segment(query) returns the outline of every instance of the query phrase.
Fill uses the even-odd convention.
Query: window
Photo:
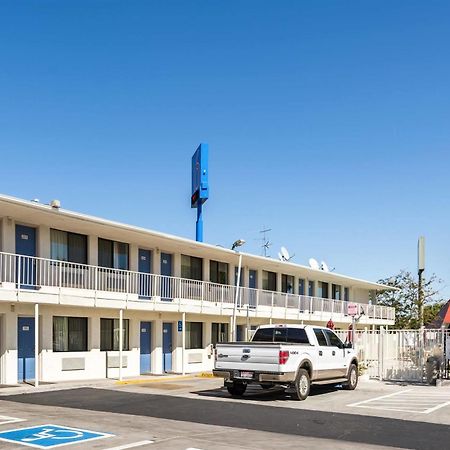
[[[298,291],[299,295],[305,295],[305,280],[303,279],[299,279],[298,282]]]
[[[203,349],[203,322],[186,322],[186,349]]]
[[[83,317],[71,317],[53,316],[53,352],[66,352],[87,351],[87,318]]]
[[[318,284],[318,297],[324,298],[328,298],[328,283],[319,281]]]
[[[273,328],[259,328],[255,333],[252,339],[252,341],[259,342],[272,342],[273,340]]]
[[[324,333],[327,335],[329,343],[329,346],[334,346],[339,348],[343,348],[344,346],[341,340],[330,330],[324,330]]]
[[[332,284],[332,298],[337,300],[341,300],[341,286],[339,285]]]
[[[202,267],[203,259],[195,257],[186,255],[181,255],[181,277],[184,278],[196,280],[203,280],[202,271],[203,273]]]
[[[346,287],[344,289],[344,301],[349,301],[349,289],[350,288]]]
[[[265,290],[276,291],[277,289],[276,283],[277,279],[277,277],[276,273],[267,271],[263,271],[262,274],[262,284],[263,290]]]
[[[226,323],[212,323],[212,333],[211,342],[214,346],[218,343],[222,342],[226,342],[229,340],[228,337],[229,336],[228,331],[228,324]]]
[[[308,281],[308,296],[315,296],[315,294],[314,281]]]
[[[273,328],[260,328],[255,334],[252,341],[267,342],[280,342],[289,343],[306,344],[310,344],[305,330],[301,328],[275,327]]]
[[[87,235],[78,234],[54,229],[50,229],[50,233],[51,247],[50,246],[51,259],[62,261],[66,261],[83,264],[87,264]]]
[[[227,284],[228,284],[228,263],[227,263],[211,260],[210,263],[210,281],[214,283]]]
[[[293,293],[294,281],[294,277],[289,275],[282,274],[282,292],[287,293]]]
[[[328,346],[328,344],[326,338],[321,329],[314,329],[314,332],[318,342],[319,346]]]
[[[129,245],[126,243],[118,242],[100,238],[98,240],[98,263],[100,267],[114,268],[117,269],[128,270],[129,266]]]
[[[100,325],[101,340],[100,345],[100,351],[119,351],[119,319],[107,319],[101,318]],[[128,351],[129,349],[129,319],[123,319],[123,350]]]

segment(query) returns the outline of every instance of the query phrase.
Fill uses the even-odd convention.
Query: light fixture
[[[237,239],[239,240],[236,240],[233,244],[231,249],[233,250],[237,247],[239,247],[245,244],[246,241],[242,239]]]

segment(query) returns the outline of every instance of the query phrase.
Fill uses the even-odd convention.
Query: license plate
[[[254,374],[253,372],[247,371],[241,371],[240,373],[240,377],[243,378],[252,379]]]

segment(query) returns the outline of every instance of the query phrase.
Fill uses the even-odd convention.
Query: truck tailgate
[[[259,344],[249,343],[248,345],[236,344],[218,344],[216,348],[217,354],[217,359],[215,365],[216,369],[231,369],[255,371],[270,372],[277,372],[280,370],[279,359],[280,344]]]

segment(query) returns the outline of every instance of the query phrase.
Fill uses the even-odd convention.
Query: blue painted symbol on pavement
[[[39,426],[10,430],[0,433],[0,440],[24,445],[37,448],[45,449],[49,449],[76,443],[90,441],[96,439],[104,438],[114,436],[111,434],[96,432],[70,427],[48,424]]]

